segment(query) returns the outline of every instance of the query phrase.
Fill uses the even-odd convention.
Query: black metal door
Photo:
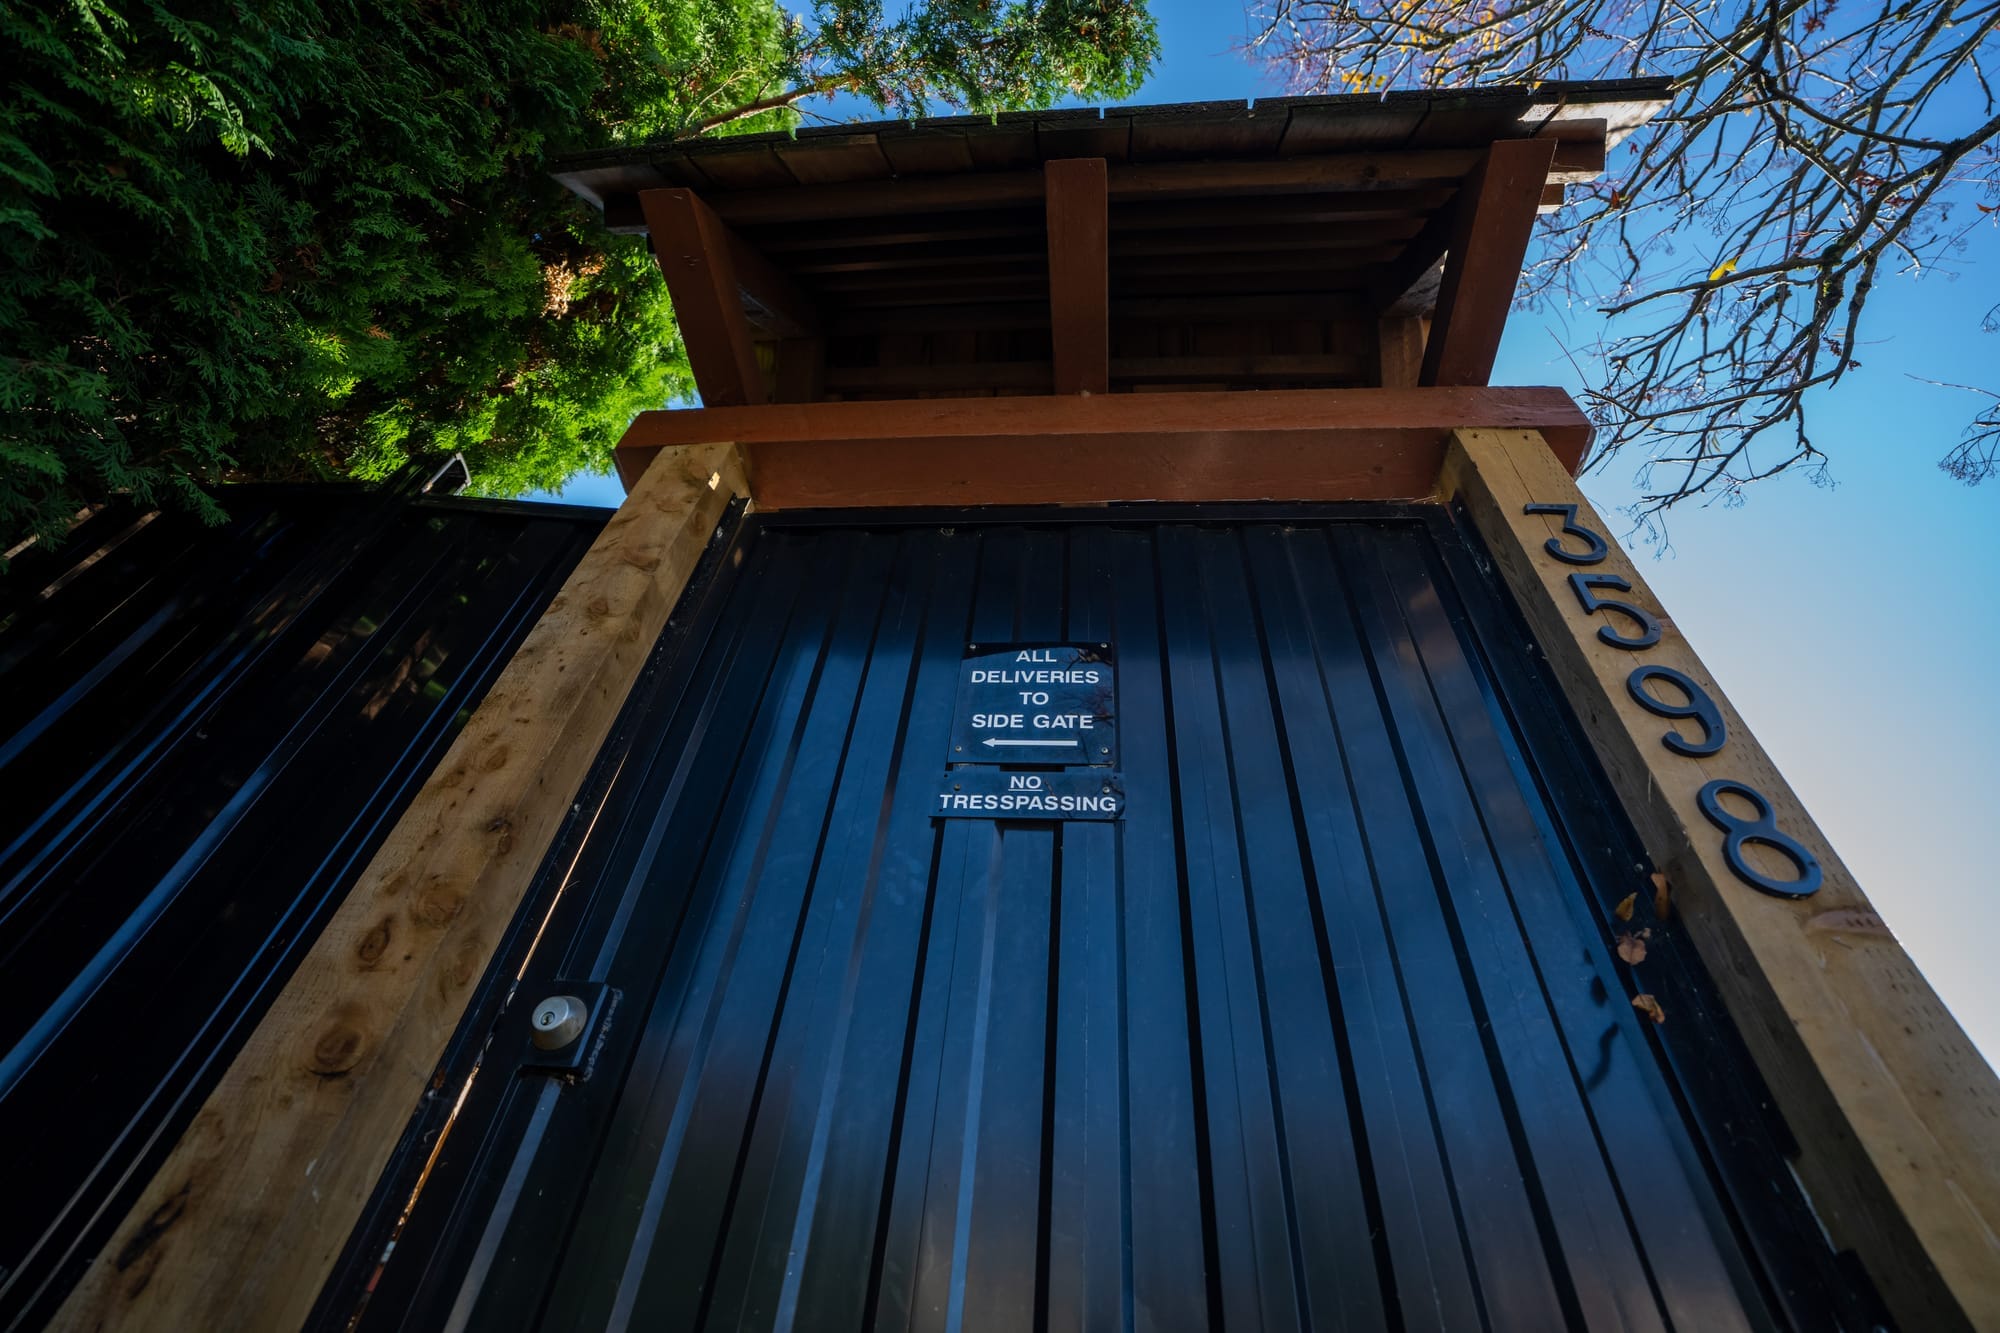
[[[336,1325],[372,1280],[364,1327],[758,1329],[1302,1328],[1727,1329],[1847,1323],[1850,1298],[1798,1202],[1733,1036],[1667,922],[1637,970],[1615,958],[1613,903],[1650,885],[1510,612],[1444,511],[1321,509],[1270,519],[870,526],[752,521],[702,609],[689,608],[613,743],[521,939],[542,933],[516,1003],[462,1044],[483,1061],[390,1263],[375,1273],[383,1231],[365,1231],[321,1310]],[[1051,640],[1114,644],[1126,809],[1122,821],[1066,824],[932,818],[961,661],[970,645]],[[527,1008],[558,976],[607,982],[621,994],[591,1076],[576,1085],[519,1069]],[[1662,998],[1664,1027],[1630,1004],[1641,989]]]

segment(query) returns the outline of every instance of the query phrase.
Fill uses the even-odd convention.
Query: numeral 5
[[[1639,627],[1640,633],[1636,638],[1619,635],[1610,625],[1599,626],[1598,636],[1603,642],[1622,649],[1635,650],[1652,646],[1660,641],[1661,627],[1652,614],[1637,606],[1620,600],[1599,598],[1592,590],[1600,587],[1623,591],[1631,591],[1631,584],[1616,574],[1577,574],[1569,575],[1569,583],[1587,615],[1599,611],[1615,612],[1628,618]]]

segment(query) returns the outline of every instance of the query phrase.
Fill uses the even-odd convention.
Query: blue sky
[[[1912,378],[1987,383],[2000,356],[2000,338],[1978,331],[2000,285],[1972,257],[1957,277],[1880,284],[1861,336],[1865,372],[1820,400],[1816,440],[1833,461],[1830,489],[1789,475],[1749,488],[1741,508],[1682,506],[1670,515],[1671,551],[1658,553],[1623,531],[1655,591],[1922,969],[1989,1060],[2000,1065],[2000,994],[1980,912],[1996,878],[1985,839],[2000,783],[2000,596],[1987,581],[2000,575],[2000,482],[1970,489],[1945,477],[1934,464],[1959,436],[1975,400]],[[1232,0],[1153,0],[1164,56],[1135,103],[1266,97],[1282,91],[1237,52],[1250,28]],[[1563,347],[1594,342],[1595,315],[1585,309],[1516,312],[1493,382],[1580,388]],[[1618,459],[1582,480],[1585,492],[1608,519],[1633,501],[1633,463]],[[622,493],[613,478],[576,478],[564,498],[583,503],[615,503]]]

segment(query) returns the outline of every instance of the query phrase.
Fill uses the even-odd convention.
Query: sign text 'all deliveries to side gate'
[[[934,813],[939,816],[1002,819],[1111,820],[1123,813],[1123,790],[1117,767],[1115,670],[1106,645],[1019,645],[983,651],[975,644],[961,667],[948,765]]]

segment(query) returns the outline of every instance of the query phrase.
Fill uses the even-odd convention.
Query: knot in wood
[[[385,954],[393,938],[393,917],[385,916],[380,920],[365,934],[356,947],[356,956],[364,969],[373,968]]]
[[[366,1041],[362,1033],[345,1022],[339,1022],[323,1032],[314,1044],[309,1070],[322,1078],[341,1077],[348,1073],[359,1061],[365,1049]]]
[[[411,915],[418,925],[434,928],[442,927],[454,919],[463,907],[464,895],[447,882],[435,877],[418,896],[411,909]]]

